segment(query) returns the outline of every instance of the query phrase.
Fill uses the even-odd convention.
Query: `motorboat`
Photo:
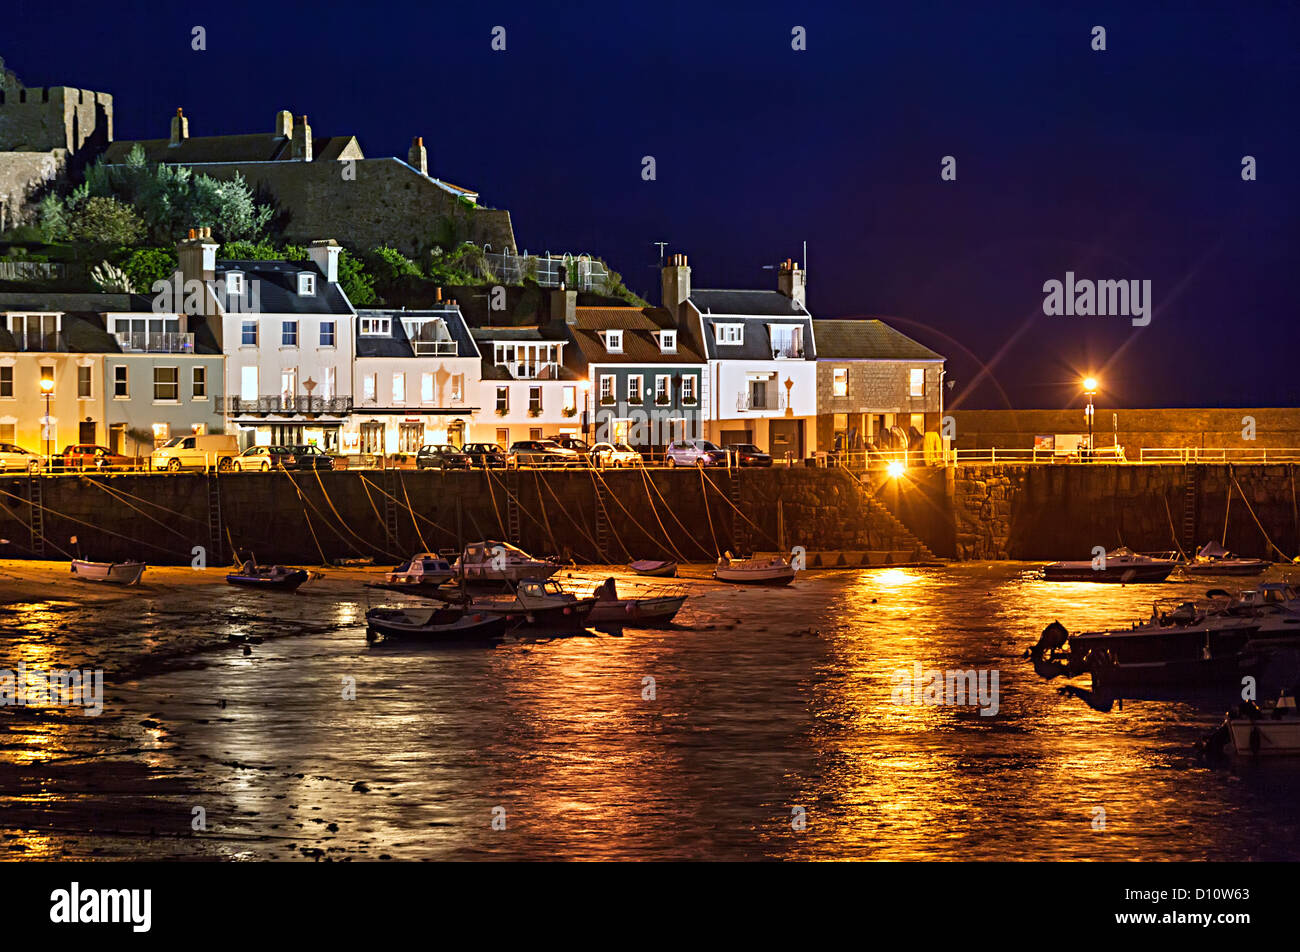
[[[585,628],[596,602],[595,597],[581,597],[567,591],[556,581],[549,579],[524,579],[519,582],[513,595],[489,596],[474,599],[466,610],[499,614],[521,627],[565,633],[580,631]]]
[[[1092,582],[1129,584],[1163,582],[1180,563],[1174,556],[1150,556],[1137,553],[1126,547],[1122,546],[1108,552],[1101,558],[1083,561],[1060,561],[1045,565],[1042,571],[1045,579],[1055,581]]]
[[[791,563],[779,555],[760,557],[742,560],[736,560],[728,553],[719,559],[712,576],[717,580],[737,584],[780,586],[787,585],[794,581],[796,572]]]
[[[250,560],[244,563],[238,571],[227,574],[226,580],[229,584],[246,587],[277,591],[294,591],[310,578],[306,570],[278,565],[259,566]]]
[[[618,597],[614,579],[609,578],[592,592],[596,600],[589,617],[589,623],[598,627],[654,627],[669,624],[685,602],[687,596],[679,592],[649,593],[640,597]]]
[[[677,563],[670,560],[640,560],[629,563],[629,568],[638,575],[653,577],[676,577],[678,569]]]
[[[494,643],[504,638],[509,622],[504,615],[481,612],[472,612],[454,608],[438,608],[431,610],[376,608],[367,611],[366,640],[373,646],[391,643],[434,645],[465,643]]]
[[[482,583],[517,583],[523,580],[537,580],[548,579],[561,569],[561,565],[554,561],[534,558],[515,546],[502,542],[489,540],[468,544],[452,566],[453,576],[469,584]]]
[[[1227,714],[1223,723],[1203,744],[1208,753],[1217,754],[1227,751],[1239,756],[1300,755],[1300,711],[1297,707],[1295,693],[1284,693],[1274,701],[1258,705],[1253,702],[1246,702]]]
[[[439,587],[454,578],[456,573],[451,563],[441,555],[423,552],[413,556],[385,574],[382,582],[370,583],[366,587],[386,589],[411,594],[450,600],[446,593],[438,591]]]
[[[1192,574],[1231,575],[1257,575],[1267,570],[1271,563],[1265,559],[1243,558],[1211,541],[1199,549],[1193,559],[1183,563],[1181,567],[1184,572]]]
[[[114,584],[131,585],[139,583],[146,568],[146,563],[139,561],[109,562],[98,562],[74,558],[71,562],[71,574],[80,580],[105,582]]]

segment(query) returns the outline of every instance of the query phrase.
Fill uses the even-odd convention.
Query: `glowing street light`
[[[1088,401],[1085,412],[1088,425],[1088,442],[1087,446],[1089,460],[1094,454],[1094,404],[1093,399],[1099,387],[1099,381],[1094,376],[1086,376],[1082,382],[1084,391]]]
[[[45,397],[44,441],[46,462],[48,463],[51,457],[50,434],[50,402],[54,386],[53,378],[43,376],[40,381],[40,388]]]
[[[895,479],[900,478],[905,474],[906,468],[904,464],[900,461],[895,460],[888,463],[887,468],[887,472],[888,476]]]

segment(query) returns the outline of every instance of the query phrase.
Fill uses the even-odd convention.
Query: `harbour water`
[[[8,605],[0,619],[0,667],[103,665],[106,685],[104,714],[0,709],[0,858],[447,859],[862,859],[866,860],[1171,859],[1267,860],[1300,858],[1300,819],[1293,807],[1300,766],[1283,762],[1207,766],[1192,748],[1223,711],[1181,702],[1128,702],[1102,714],[1039,678],[1021,654],[1053,618],[1075,631],[1146,617],[1153,598],[1204,593],[1206,581],[1132,587],[1044,583],[1025,563],[965,563],[942,567],[806,573],[788,590],[758,590],[713,584],[701,565],[683,583],[692,595],[671,630],[508,642],[494,649],[372,651],[363,636],[366,605],[389,603],[363,590],[360,570],[337,570],[293,595],[232,590],[215,572],[194,580],[181,569],[158,571],[139,594],[58,592]],[[997,671],[997,713],[984,717],[978,707],[899,703],[899,676],[922,669]],[[262,636],[247,654],[229,635]],[[589,583],[610,574],[595,568],[578,574]]]

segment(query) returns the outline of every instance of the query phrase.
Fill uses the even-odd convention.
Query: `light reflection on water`
[[[1300,768],[1283,763],[1209,769],[1196,759],[1191,746],[1222,714],[1181,703],[1131,703],[1104,715],[1059,694],[1020,657],[1046,623],[1059,618],[1072,631],[1146,616],[1152,598],[1203,593],[1207,583],[1123,587],[1043,583],[1022,565],[976,563],[937,569],[889,569],[804,575],[790,590],[763,591],[694,583],[679,629],[508,644],[494,650],[370,652],[358,627],[267,642],[246,657],[236,650],[212,655],[205,666],[144,679],[118,691],[129,709],[162,722],[162,730],[148,729],[146,763],[201,790],[215,844],[205,855],[290,859],[307,846],[367,858],[563,858],[1032,859],[1300,858],[1300,824],[1290,807]],[[1000,712],[891,703],[892,673],[918,662],[927,668],[998,669]],[[282,602],[311,623],[353,624],[364,615],[365,599],[304,596]],[[177,799],[175,823],[188,829],[188,801]],[[806,811],[806,830],[790,829],[795,807]],[[506,830],[492,828],[493,807],[505,808]],[[191,848],[183,836],[165,848],[182,855]],[[654,678],[655,700],[643,699],[645,677]],[[356,678],[356,699],[345,699],[346,678]],[[147,850],[117,841],[113,850]],[[1100,808],[1106,829],[1093,829]]]

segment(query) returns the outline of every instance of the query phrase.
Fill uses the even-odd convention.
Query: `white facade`
[[[564,435],[581,436],[585,411],[590,420],[591,396],[584,380],[564,368],[565,349],[571,344],[563,340],[495,340],[480,335],[477,340],[486,373],[480,384],[479,412],[473,423],[470,442],[498,443],[507,449],[512,442]]]

